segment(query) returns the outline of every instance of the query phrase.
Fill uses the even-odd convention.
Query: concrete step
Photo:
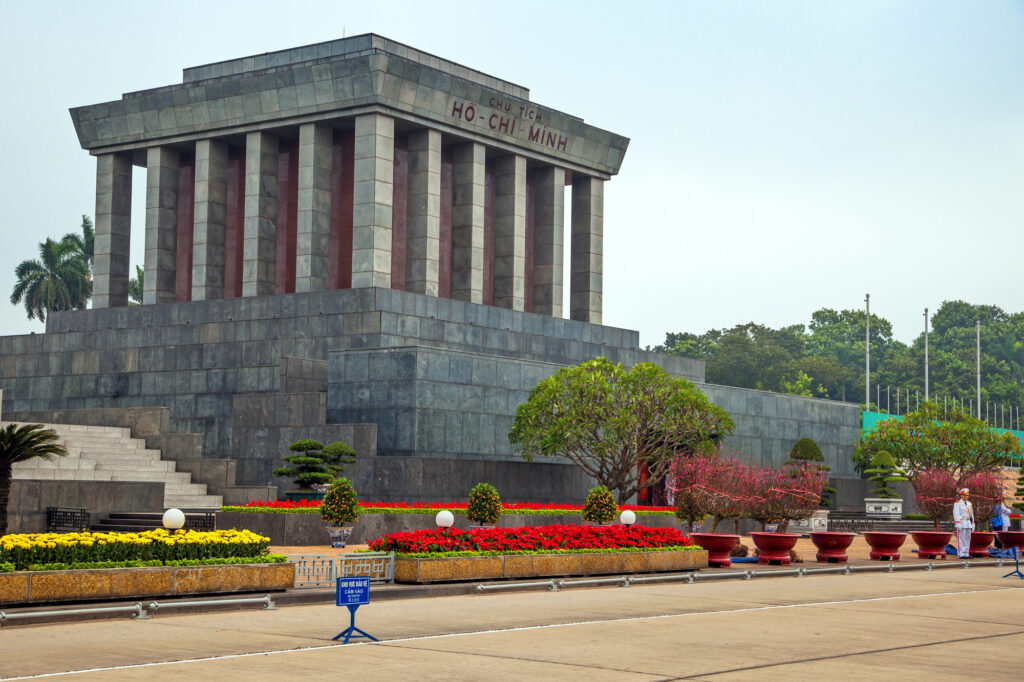
[[[222,504],[222,497],[218,495],[185,495],[165,494],[165,506],[180,508],[186,507],[194,509],[205,509],[218,510]]]

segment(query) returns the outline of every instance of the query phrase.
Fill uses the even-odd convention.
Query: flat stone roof
[[[234,59],[183,69],[183,83],[216,78],[225,78],[263,70],[368,54],[373,50],[389,53],[511,95],[523,99],[529,99],[529,89],[430,54],[373,33],[369,33],[341,39]]]
[[[184,69],[182,83],[125,94],[120,100],[70,109],[81,146],[94,154],[137,151],[158,145],[184,144],[215,136],[236,135],[259,130],[276,130],[311,122],[343,119],[376,111],[417,126],[426,126],[448,134],[605,179],[618,173],[629,139],[587,124],[582,119],[529,101],[528,89],[373,34],[349,38]]]

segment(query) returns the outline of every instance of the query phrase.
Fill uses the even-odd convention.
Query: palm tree
[[[0,536],[6,535],[8,524],[7,510],[11,485],[13,464],[38,457],[49,460],[56,456],[64,456],[68,454],[64,446],[59,443],[57,433],[41,424],[23,424],[11,423],[0,429]]]
[[[130,302],[137,304],[143,304],[144,280],[144,270],[140,265],[135,265],[136,277],[129,280],[128,291]]]
[[[64,236],[61,241],[73,244],[78,256],[86,263],[88,272],[87,279],[91,280],[94,267],[94,229],[92,221],[88,216],[83,214],[81,227],[80,227],[82,234],[69,233]]]
[[[91,293],[91,283],[88,277],[88,264],[80,256],[75,245],[69,241],[57,242],[49,238],[40,245],[40,258],[22,261],[16,269],[17,282],[10,298],[12,304],[17,304],[23,300],[29,319],[37,318],[43,322],[49,312],[84,308]]]

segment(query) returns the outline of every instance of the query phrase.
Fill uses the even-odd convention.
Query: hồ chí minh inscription
[[[569,135],[553,130],[542,124],[542,114],[534,108],[520,104],[513,100],[496,97],[491,97],[487,105],[452,98],[450,115],[461,122],[486,129],[492,132],[507,135],[528,143],[563,152],[568,151]]]

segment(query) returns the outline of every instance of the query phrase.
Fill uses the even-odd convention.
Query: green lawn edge
[[[289,560],[285,555],[270,554],[265,556],[255,557],[217,557],[204,559],[160,560],[138,560],[38,564],[32,564],[25,570],[32,571],[79,570],[125,568],[154,567],[178,567],[197,566],[285,563]],[[8,562],[0,563],[0,573],[12,572],[16,571],[15,564]]]

